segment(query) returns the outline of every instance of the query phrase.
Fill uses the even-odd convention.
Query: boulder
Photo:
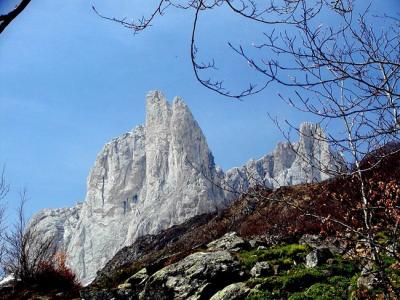
[[[248,241],[249,244],[251,248],[257,248],[255,247],[265,246],[265,241],[264,241],[260,239],[252,239]]]
[[[319,248],[321,245],[323,240],[321,236],[317,235],[307,234],[303,234],[299,240],[299,244],[303,245],[307,245],[313,248]]]
[[[268,262],[257,262],[251,270],[250,273],[252,277],[262,277],[266,276],[271,275],[275,272],[274,271]]]
[[[134,292],[130,289],[122,289],[116,288],[118,289],[97,289],[85,288],[87,289],[82,289],[80,292],[80,296],[82,300],[134,300],[138,299]]]
[[[178,262],[163,268],[152,275],[147,281],[143,291],[140,296],[140,299],[155,299],[159,300],[168,299],[207,299],[229,284],[240,279],[240,265],[236,262],[228,251],[217,251],[215,252],[199,252],[190,255]]]
[[[246,286],[247,285],[243,282],[237,282],[239,283],[234,283],[227,286],[223,289],[215,294],[209,299],[211,300],[240,300],[245,299],[250,290],[250,288]]]
[[[210,250],[228,250],[232,252],[238,251],[249,248],[249,244],[242,239],[242,238],[238,236],[236,232],[229,232],[219,239],[216,240],[211,242],[206,247]]]
[[[334,254],[343,254],[348,246],[348,242],[345,240],[341,240],[337,238],[333,237],[330,237],[324,238],[318,235],[305,234],[299,239],[299,244],[306,245],[316,249],[319,248],[327,248]]]
[[[312,268],[320,265],[326,262],[327,260],[333,256],[331,252],[328,248],[317,248],[319,249],[315,249],[309,253],[306,257],[306,267],[308,268]]]

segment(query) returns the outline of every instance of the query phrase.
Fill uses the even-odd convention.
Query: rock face
[[[252,160],[241,168],[235,168],[224,173],[215,164],[203,133],[185,103],[179,98],[175,98],[170,105],[160,92],[152,92],[147,95],[147,106],[146,123],[119,137],[106,144],[100,152],[88,177],[86,198],[82,204],[70,209],[46,210],[36,215],[37,225],[44,234],[55,236],[58,243],[67,254],[69,265],[84,285],[93,280],[96,274],[118,250],[146,234],[154,234],[173,225],[181,223],[194,216],[214,211],[227,205],[233,198],[233,194],[222,190],[219,186],[227,186],[236,188],[240,191],[261,181],[269,187],[275,188],[279,186],[324,179],[329,177],[308,164],[286,143],[279,144],[273,154],[267,155],[256,161]],[[333,167],[334,163],[327,144],[314,137],[324,135],[319,127],[306,123],[301,128],[301,139],[295,146],[299,153],[317,163]]]
[[[215,167],[213,157],[208,147],[204,136],[185,103],[177,97],[170,105],[158,91],[147,95],[147,113],[145,126],[138,126],[132,131],[106,144],[98,156],[88,178],[86,198],[81,210],[80,217],[73,232],[64,232],[64,242],[70,265],[84,283],[91,281],[98,270],[120,249],[125,245],[131,244],[138,236],[155,233],[161,230],[182,222],[194,216],[212,211],[224,205],[224,194],[205,177],[198,176],[198,169],[211,178],[215,176]]]
[[[332,152],[326,140],[325,134],[319,125],[305,122],[300,127],[299,134],[300,138],[297,143],[282,142],[277,145],[273,153],[264,156],[257,160],[252,159],[245,165],[241,167],[232,169],[227,171],[225,182],[227,186],[226,190],[245,191],[251,186],[258,185],[274,189],[283,186],[305,183],[318,182],[329,178],[334,171],[339,171],[343,165],[339,157]],[[231,199],[234,195],[228,192],[226,196]],[[320,170],[328,170],[325,172]]]
[[[37,226],[38,230],[40,230],[43,240],[54,238],[56,247],[64,247],[64,245],[69,243],[68,237],[70,237],[74,230],[79,220],[82,207],[81,202],[75,206],[71,208],[45,209],[41,211],[34,215],[30,221],[28,226]]]

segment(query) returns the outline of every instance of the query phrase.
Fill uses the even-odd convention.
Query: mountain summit
[[[202,132],[183,99],[176,97],[171,105],[160,92],[154,91],[147,95],[145,124],[107,143],[99,153],[88,177],[86,200],[74,208],[43,210],[33,217],[44,235],[54,236],[59,246],[66,252],[69,265],[84,285],[91,282],[96,274],[119,249],[133,243],[138,237],[148,234],[155,234],[173,225],[182,223],[194,216],[224,208],[235,196],[231,189],[241,191],[260,182],[270,188],[329,178],[328,176],[304,162],[312,159],[321,166],[332,167],[336,166],[328,145],[320,138],[323,134],[321,127],[308,123],[302,124],[300,141],[294,144],[296,151],[287,143],[280,143],[272,154],[267,155],[256,161],[251,159],[244,167],[230,169],[225,173],[215,165],[213,156]]]

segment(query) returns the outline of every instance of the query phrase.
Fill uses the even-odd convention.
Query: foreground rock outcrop
[[[215,165],[213,156],[202,132],[185,103],[178,97],[170,104],[160,92],[152,92],[147,95],[146,114],[146,123],[119,137],[106,144],[98,155],[87,181],[87,194],[84,202],[73,209],[46,210],[37,214],[34,219],[44,235],[52,235],[68,255],[68,264],[84,284],[91,282],[97,273],[122,247],[132,244],[137,238],[147,234],[154,234],[197,215],[213,212],[228,205],[236,195],[231,188],[240,192],[260,183],[271,188],[304,182],[327,179],[328,175],[311,166],[310,161],[324,168],[335,168],[337,164],[329,149],[328,144],[321,140],[323,133],[318,126],[307,123],[302,124],[300,141],[293,146],[286,143],[280,143],[274,152],[256,161],[252,160],[244,166],[230,170],[225,173]]]
[[[90,286],[81,290],[80,294],[83,299],[88,300],[115,299],[123,300],[127,299],[150,300],[188,299],[197,300],[203,299],[222,300],[267,299],[347,299],[355,288],[351,286],[351,278],[357,275],[359,267],[356,261],[343,259],[343,256],[337,256],[328,263],[322,262],[311,268],[307,267],[306,256],[315,251],[309,244],[299,245],[295,239],[289,244],[284,243],[272,246],[265,242],[263,249],[252,247],[250,242],[240,237],[234,232],[230,232],[210,244],[231,250],[217,250],[209,247],[186,256],[174,263],[153,270],[149,264],[115,287],[105,288]],[[240,244],[231,249],[232,239],[241,240]]]

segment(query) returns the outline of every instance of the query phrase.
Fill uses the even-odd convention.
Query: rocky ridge
[[[170,104],[160,92],[152,92],[147,95],[146,110],[146,123],[119,137],[106,144],[97,157],[88,177],[86,198],[84,202],[73,208],[52,210],[45,210],[34,216],[33,221],[44,234],[55,236],[59,245],[67,253],[69,265],[84,284],[91,282],[99,270],[122,248],[133,243],[139,237],[149,234],[154,234],[198,215],[213,212],[228,205],[235,195],[232,188],[240,192],[260,183],[267,187],[273,188],[310,181],[327,179],[327,175],[305,162],[304,157],[318,165],[332,169],[337,165],[327,144],[322,141],[323,132],[318,126],[308,123],[301,125],[299,142],[293,145],[286,143],[279,144],[273,153],[256,161],[252,160],[242,167],[229,170],[225,173],[215,165],[214,159],[201,130],[185,103],[178,97]]]

